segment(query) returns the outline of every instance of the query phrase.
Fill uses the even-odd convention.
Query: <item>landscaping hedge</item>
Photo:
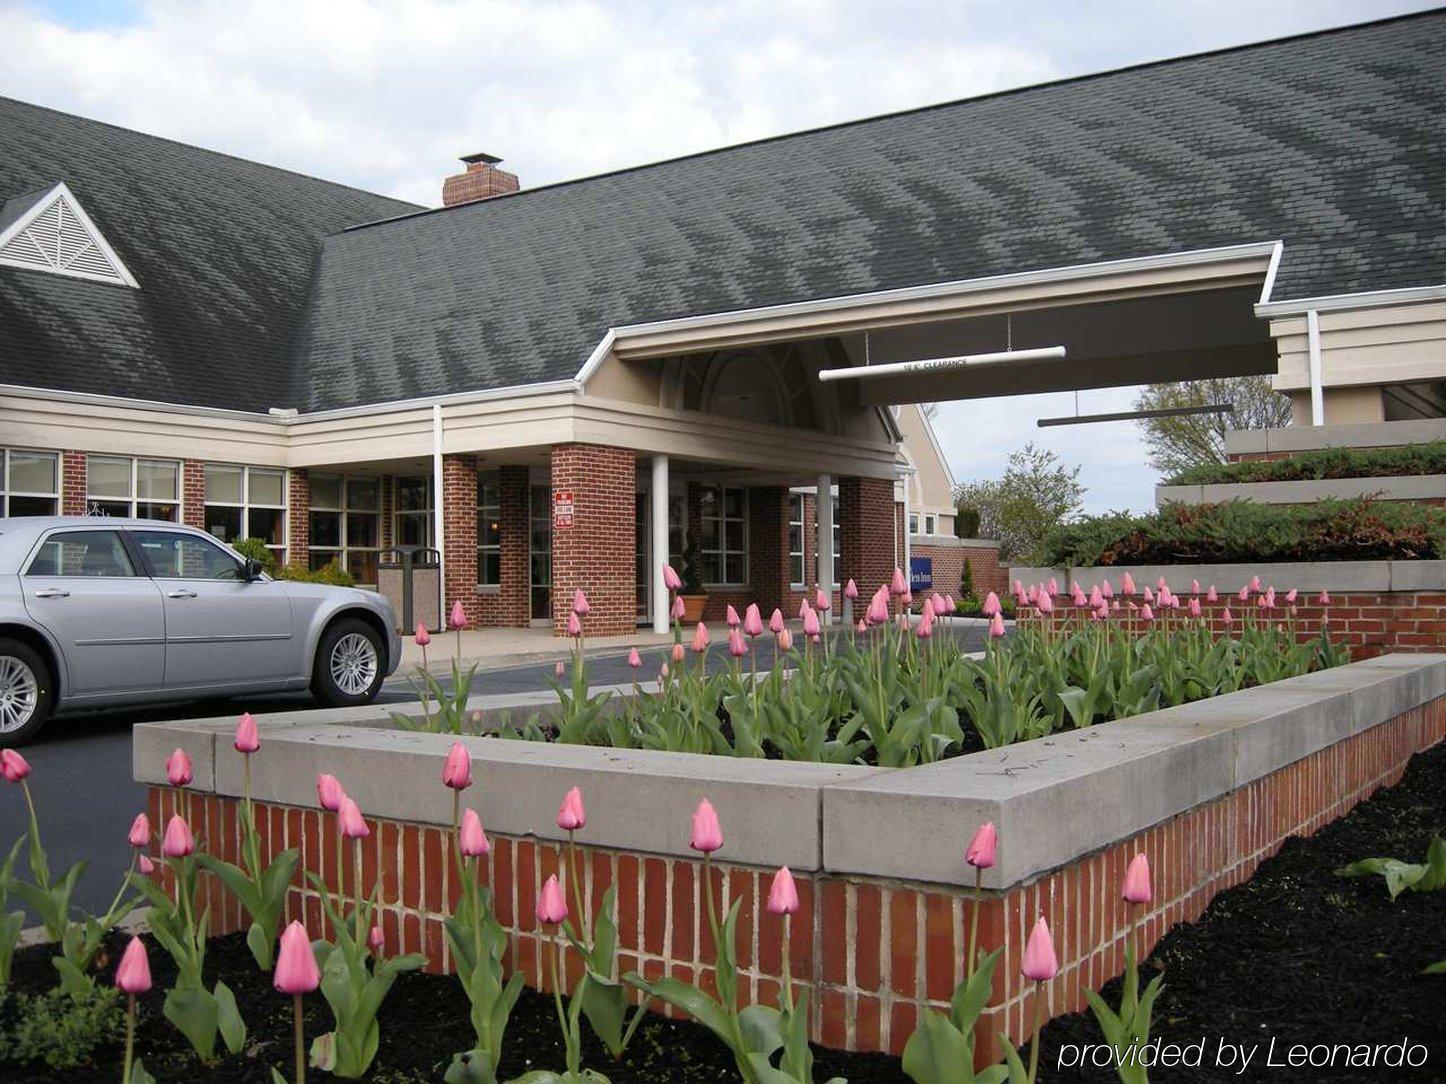
[[[1256,482],[1413,476],[1446,473],[1446,440],[1391,448],[1330,448],[1301,452],[1282,459],[1205,465],[1185,470],[1166,480],[1165,485],[1201,485]]]
[[[1191,563],[1241,563],[1295,561],[1439,559],[1446,553],[1446,509],[1421,504],[1360,499],[1280,506],[1242,500],[1200,505],[1169,504],[1152,514],[1139,516],[1118,512],[1083,518],[1057,528],[1044,543],[1043,564],[1067,566]]]

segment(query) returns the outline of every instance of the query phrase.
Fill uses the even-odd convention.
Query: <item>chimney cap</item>
[[[495,165],[503,161],[501,158],[484,152],[476,152],[468,155],[461,156],[460,161],[468,165],[480,164]]]

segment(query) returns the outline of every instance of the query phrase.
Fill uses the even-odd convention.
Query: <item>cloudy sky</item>
[[[441,177],[457,169],[456,156],[480,149],[499,155],[531,186],[774,134],[1042,81],[1431,7],[1431,0],[1162,0],[862,2],[858,0],[739,0],[729,3],[489,0],[380,3],[360,0],[0,0],[0,39],[6,46],[0,93],[424,203],[438,203]],[[1133,423],[1037,431],[1036,417],[1073,412],[1072,395],[941,406],[936,425],[959,480],[996,475],[1007,453],[1032,437],[1081,465],[1090,509],[1147,506],[1152,482]],[[1083,392],[1082,413],[1122,408],[1132,390]]]

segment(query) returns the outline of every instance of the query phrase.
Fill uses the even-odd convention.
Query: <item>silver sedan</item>
[[[317,699],[330,706],[358,705],[372,702],[401,659],[401,645],[391,604],[373,591],[270,579],[256,561],[248,560],[200,530],[151,520],[72,517],[0,518],[0,747],[27,742],[57,710],[310,688]]]

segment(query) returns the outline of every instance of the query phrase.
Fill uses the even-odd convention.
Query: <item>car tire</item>
[[[48,720],[55,702],[53,678],[49,667],[39,653],[22,640],[0,637],[0,748],[19,746],[31,741]]]
[[[329,625],[321,636],[314,662],[311,689],[315,698],[324,705],[337,707],[366,705],[374,701],[380,693],[386,670],[386,654],[382,638],[370,624],[358,618],[342,618]]]

